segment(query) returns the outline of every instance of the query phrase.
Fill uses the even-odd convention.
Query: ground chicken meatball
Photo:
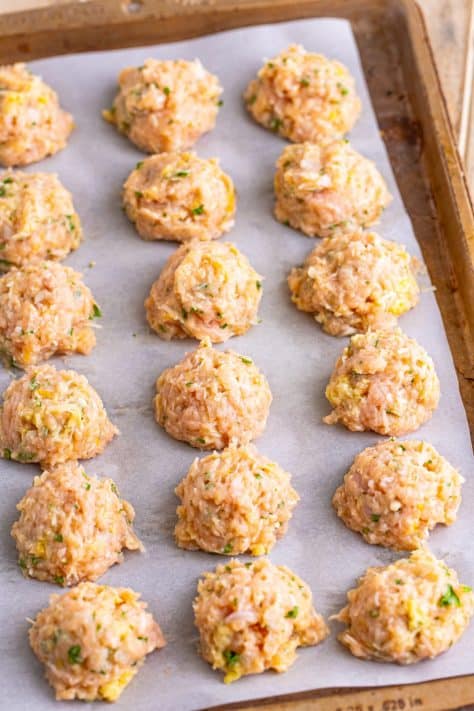
[[[410,440],[406,441],[387,441],[366,449],[358,454],[333,498],[333,505],[338,515],[349,528],[360,533],[368,543],[381,545],[399,550],[413,550],[422,546],[430,531],[438,524],[450,525],[454,523],[461,500],[461,485],[464,480],[454,468],[427,442]]]
[[[300,498],[290,484],[291,476],[278,465],[259,453],[252,444],[242,447],[229,447],[221,453],[215,453],[194,461],[186,476],[176,488],[176,493],[182,504],[177,508],[178,522],[175,529],[176,541],[180,547],[193,550],[200,549],[208,552],[237,555],[243,553],[258,555],[267,554],[285,533],[294,508]]]
[[[87,475],[84,469],[76,462],[67,462],[36,477],[33,484],[17,506],[20,516],[13,526],[11,533],[16,542],[20,565],[25,575],[44,581],[70,586],[85,580],[95,580],[105,573],[110,566],[123,561],[122,549],[143,550],[143,546],[133,530],[132,525],[135,514],[133,507],[126,501],[121,499],[115,484],[111,479],[101,479]]]
[[[126,213],[144,240],[166,240],[184,242],[194,239],[206,240],[215,239],[231,229],[234,223],[235,203],[235,194],[232,179],[220,169],[217,159],[201,159],[194,153],[163,153],[139,162],[124,184],[123,195],[123,202]]]
[[[374,233],[359,230],[348,234],[340,233],[321,241],[308,256],[302,266],[293,269],[288,278],[292,299],[298,309],[312,314],[326,332],[335,336],[343,336],[378,328],[389,329],[396,326],[398,317],[417,304],[419,296],[419,288],[415,276],[420,267],[419,261],[409,255],[403,246],[383,239]]]
[[[118,78],[119,90],[111,109],[103,112],[104,118],[115,125],[121,133],[125,134],[141,151],[152,153],[188,149],[204,134],[214,127],[218,111],[222,89],[216,76],[206,71],[200,61],[171,60],[163,61],[148,58],[140,68],[128,67],[121,71]]]
[[[257,78],[251,81],[243,96],[248,110],[256,121],[267,128],[294,142],[313,141],[341,137],[353,127],[360,113],[361,103],[356,93],[354,80],[347,68],[337,61],[328,59],[322,55],[308,52],[301,45],[291,45],[276,57],[265,63],[258,73]]]
[[[94,330],[91,326],[93,318],[101,313],[90,291],[82,282],[82,275],[70,268],[53,262],[37,262],[11,271],[0,278],[0,351],[12,365],[23,368],[43,361],[55,354],[79,353],[86,354],[92,350],[96,342]]]
[[[65,147],[67,139],[73,128],[73,120],[70,114],[62,110],[59,104],[57,94],[37,76],[30,73],[25,64],[17,64],[0,66],[0,163],[6,166],[25,165],[35,162],[55,153]]]
[[[370,226],[378,222],[380,215],[391,199],[384,180],[374,163],[355,151],[345,139],[322,144],[305,143],[287,146],[279,157],[274,181],[275,197],[275,216],[281,222],[301,231],[311,237],[329,237],[339,231],[352,231],[356,228]]]
[[[200,654],[214,668],[225,672],[224,682],[232,682],[244,675],[259,673],[269,669],[281,672],[286,671],[295,661],[297,647],[316,645],[328,636],[329,631],[322,617],[314,610],[310,588],[287,567],[275,565],[263,557],[252,564],[231,560],[225,565],[218,565],[215,572],[207,572],[198,584],[198,594],[194,602],[195,623],[200,632]]]
[[[3,403],[0,409],[0,455],[4,458],[24,462],[39,462],[45,467],[76,459],[89,459],[102,452],[111,439],[118,433],[117,428],[110,422],[100,397],[90,385],[85,377],[72,370],[56,370],[52,365],[44,365],[29,368],[23,377],[11,382],[3,394]]]
[[[348,626],[337,638],[357,657],[378,661],[410,664],[429,658],[434,658],[451,647],[464,632],[474,611],[474,595],[470,587],[459,584],[456,572],[448,567],[425,549],[415,551],[408,559],[403,559],[384,567],[369,568],[360,580],[358,586],[347,593],[348,604],[335,618]]]
[[[201,339],[209,337],[212,342],[223,342],[234,336],[243,334],[253,325],[257,323],[257,312],[262,293],[262,277],[253,269],[248,260],[233,243],[225,242],[194,241],[181,246],[168,260],[157,281],[153,284],[149,295],[145,302],[148,324],[165,340],[190,337]]]
[[[149,653],[165,646],[166,642],[159,626],[148,611],[139,594],[130,589],[113,587],[85,582],[61,595],[51,595],[49,606],[38,613],[29,631],[30,644],[37,657],[46,667],[46,677],[55,691],[57,700],[69,700],[78,699],[88,701],[98,700],[115,701],[135,675]]]
[[[399,436],[414,431],[431,417],[439,402],[440,388],[433,362],[424,349],[415,340],[408,337],[399,328],[392,331],[371,331],[353,336],[337,362],[326,390],[326,396],[334,409],[324,420],[328,425],[340,422],[353,431],[372,430],[382,435]]]
[[[187,354],[179,364],[163,371],[156,382],[155,413],[156,420],[173,437],[200,449],[222,449],[231,444],[246,444],[261,435],[265,427],[272,398],[268,382],[250,358],[231,351],[221,352],[212,348],[209,339],[205,339],[197,349]]]
[[[29,173],[8,170],[0,174],[0,270],[6,271],[13,266],[21,266],[36,260],[60,260],[79,246],[82,236],[82,231],[79,216],[75,213],[71,195],[62,185],[56,175],[44,173]]]

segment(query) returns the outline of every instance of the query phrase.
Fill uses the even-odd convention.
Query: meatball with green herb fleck
[[[123,204],[127,215],[134,224],[141,237],[146,240],[163,240],[185,242],[192,240],[207,240],[216,239],[231,229],[234,223],[235,203],[235,192],[231,178],[220,169],[217,159],[201,159],[194,153],[162,153],[139,162],[125,182],[123,190]]]
[[[24,63],[0,66],[0,163],[6,166],[27,165],[54,154],[64,148],[74,125],[72,116],[60,107],[56,92],[37,76],[31,73]]]
[[[96,342],[93,319],[101,313],[89,289],[84,285],[81,274],[68,267],[50,261],[34,262],[19,269],[14,268],[0,278],[0,353],[8,364],[23,368],[39,363],[56,354],[80,353],[87,354],[94,348]]]
[[[471,587],[459,583],[457,573],[442,561],[437,559],[425,548],[412,553],[410,557],[383,567],[369,568],[359,580],[357,587],[347,592],[348,604],[333,618],[345,624],[346,628],[338,636],[339,641],[356,657],[382,662],[391,662],[404,665],[435,658],[455,644],[464,632],[474,612],[474,594]]]
[[[244,675],[261,673],[269,669],[284,673],[296,660],[296,648],[317,645],[328,636],[329,630],[322,617],[314,610],[311,590],[306,583],[285,566],[276,566],[267,559],[262,558],[252,563],[245,563],[234,560],[217,566],[215,572],[206,572],[198,584],[198,594],[194,602],[195,623],[200,632],[200,654],[213,668],[223,671],[225,683],[234,682]]]
[[[399,329],[370,331],[353,336],[337,361],[325,392],[333,410],[323,421],[331,425],[339,422],[352,431],[371,430],[383,435],[400,436],[416,430],[431,417],[439,402],[440,386],[433,362],[423,347]]]
[[[63,186],[55,174],[43,173],[28,173],[10,170],[0,174],[0,270],[6,271],[14,266],[22,266],[34,261],[47,260],[61,260],[78,247],[82,237],[81,223],[73,205],[71,194]]]
[[[265,427],[272,399],[269,384],[252,359],[232,351],[219,351],[213,348],[209,339],[204,339],[197,349],[187,354],[178,364],[163,371],[156,382],[155,419],[173,437],[200,449],[222,449],[230,445],[246,444],[261,435]]]
[[[331,237],[339,232],[350,232],[373,225],[378,222],[380,216],[391,200],[386,184],[374,163],[360,154],[344,139],[319,144],[308,143],[286,146],[277,162],[274,183],[276,201],[274,211],[277,219],[311,237]]]
[[[159,626],[147,609],[147,604],[139,599],[140,595],[132,590],[85,582],[61,595],[51,595],[49,606],[39,612],[33,621],[29,633],[30,644],[35,654],[44,665],[46,678],[55,691],[57,700],[116,701],[136,674],[148,654],[165,646],[166,642]]]
[[[134,508],[120,497],[117,487],[111,479],[101,479],[87,474],[82,466],[75,462],[67,462],[45,472],[40,476],[35,477],[33,484],[17,506],[20,516],[13,526],[11,533],[16,542],[19,558],[19,564],[25,576],[66,586],[71,586],[86,580],[94,581],[102,575],[113,565],[123,561],[122,549],[143,550],[143,546],[133,530],[132,524],[135,516]]]
[[[243,334],[257,322],[257,312],[262,293],[262,277],[254,270],[245,256],[231,242],[194,241],[182,245],[171,255],[159,277],[154,283],[145,304],[148,323],[164,340],[191,337],[198,339],[209,337],[213,343],[223,342],[234,336]]]
[[[338,61],[329,59],[322,55],[306,51],[301,45],[290,45],[277,56],[265,62],[255,79],[250,82],[244,94],[244,101],[249,112],[257,122],[272,131],[294,142],[317,141],[341,137],[352,129],[360,113],[361,103],[357,94],[354,80],[347,68]]]
[[[22,377],[12,381],[3,394],[3,401],[0,411],[0,457],[26,463],[39,462],[44,468],[68,461],[91,458],[102,452],[118,431],[109,419],[101,399],[83,375],[71,370],[57,370],[52,365],[31,366]]]
[[[368,448],[358,454],[333,498],[333,505],[338,515],[349,528],[360,533],[368,543],[381,545],[399,550],[413,550],[422,546],[432,529],[439,524],[450,525],[454,523],[461,500],[461,486],[464,480],[453,466],[427,442],[413,440],[403,441],[390,440]]]
[[[110,110],[103,111],[103,117],[129,138],[139,149],[149,153],[160,153],[166,151],[184,150],[190,147],[204,134],[214,127],[219,107],[222,90],[217,77],[206,70],[198,59],[192,61],[147,59],[142,66],[124,68],[118,76],[119,91]]]
[[[300,498],[291,485],[291,475],[274,462],[259,453],[253,445],[230,447],[220,453],[216,452],[194,462],[185,477],[176,488],[176,493],[182,503],[177,507],[178,522],[175,529],[176,542],[180,547],[193,550],[199,549],[214,553],[237,555],[243,553],[258,555],[267,554],[285,533],[294,508]]]
[[[292,300],[300,311],[311,313],[326,332],[335,336],[344,336],[376,329],[393,328],[397,323],[397,318],[415,306],[418,301],[420,291],[415,274],[420,268],[420,262],[410,255],[402,245],[383,239],[374,232],[357,230],[349,233],[339,233],[322,240],[306,258],[303,265],[292,269],[288,279]]]

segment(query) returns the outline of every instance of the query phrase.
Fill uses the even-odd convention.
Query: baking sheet
[[[242,106],[241,93],[266,57],[271,57],[293,41],[343,61],[355,76],[364,111],[351,136],[355,148],[376,161],[395,198],[377,229],[384,237],[401,241],[414,253],[420,253],[396,186],[374,116],[350,26],[343,20],[316,19],[231,31],[204,38],[154,47],[77,55],[33,62],[30,67],[58,90],[63,106],[72,112],[78,125],[65,151],[29,169],[56,172],[72,193],[83,224],[86,241],[66,262],[83,273],[104,313],[96,349],[89,355],[53,359],[58,367],[72,367],[85,374],[97,389],[121,434],[101,456],[85,464],[88,472],[113,477],[136,510],[136,530],[146,546],[146,554],[128,554],[123,565],[112,568],[100,581],[141,591],[167,636],[167,648],[151,656],[116,704],[117,709],[185,711],[241,700],[327,687],[401,684],[474,672],[474,625],[451,651],[435,660],[404,668],[353,659],[336,640],[338,625],[331,623],[332,636],[318,647],[301,650],[293,667],[285,674],[268,673],[244,678],[229,686],[196,653],[197,637],[191,607],[198,576],[226,558],[177,549],[172,538],[177,500],[172,492],[198,452],[170,438],[153,420],[152,401],[156,376],[197,345],[193,340],[165,343],[147,329],[142,301],[176,245],[143,242],[120,210],[121,184],[142,154],[101,119],[101,109],[110,105],[116,89],[116,76],[123,65],[140,65],[146,57],[199,59],[219,77],[226,92],[215,130],[196,144],[199,155],[220,157],[223,168],[232,175],[239,193],[236,226],[226,238],[235,242],[265,279],[259,326],[217,348],[230,348],[251,356],[268,377],[274,398],[266,431],[257,443],[260,450],[293,473],[293,484],[302,496],[287,533],[270,555],[273,562],[290,566],[312,587],[316,607],[326,618],[344,606],[346,592],[369,565],[386,564],[399,557],[396,553],[366,544],[338,520],[329,502],[357,451],[383,438],[324,425],[320,420],[330,409],[323,395],[333,364],[346,341],[325,335],[308,315],[297,311],[290,301],[285,279],[291,267],[301,262],[317,242],[277,223],[272,216],[274,162],[287,142],[255,125]],[[22,578],[9,530],[16,517],[15,506],[38,471],[36,467],[1,461],[0,540],[2,696],[0,705],[9,711],[34,706],[36,710],[71,708],[68,703],[55,703],[42,669],[28,647],[26,617],[33,617],[58,587]],[[411,436],[431,441],[466,477],[458,522],[449,529],[438,528],[430,537],[432,551],[459,571],[461,582],[474,584],[474,557],[470,509],[474,494],[471,445],[452,361],[434,295],[427,291],[414,311],[401,318],[401,327],[428,349],[435,362],[443,390],[440,405],[432,420]],[[13,375],[1,369],[0,386],[3,390]]]

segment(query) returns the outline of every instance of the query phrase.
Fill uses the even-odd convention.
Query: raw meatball
[[[12,381],[3,394],[3,404],[0,410],[0,453],[3,458],[26,462],[39,462],[45,467],[75,459],[89,459],[102,452],[111,439],[119,432],[109,420],[101,399],[83,375],[71,370],[57,370],[49,364],[30,368],[20,379]]]
[[[151,153],[186,149],[193,145],[202,135],[214,127],[220,102],[219,98],[222,92],[217,77],[205,70],[200,61],[171,60],[163,61],[148,58],[141,67],[126,67],[118,76],[119,91],[111,109],[103,112],[104,118],[117,126],[118,130],[127,136],[141,150]]]
[[[156,383],[155,412],[156,420],[173,437],[200,449],[222,449],[230,444],[245,444],[261,435],[265,427],[272,398],[267,380],[250,359],[231,351],[221,352],[212,348],[209,339],[205,339],[194,352],[188,353],[180,363],[163,371]]]
[[[224,233],[230,230],[234,223],[235,203],[235,194],[232,179],[220,169],[217,159],[201,159],[193,153],[163,153],[139,162],[124,184],[123,201],[126,213],[144,240],[167,240],[183,242],[193,239],[209,240],[218,238]]]
[[[376,234],[359,230],[349,234],[340,233],[325,239],[308,255],[302,267],[294,268],[289,275],[288,282],[292,295],[292,300],[301,311],[312,313],[314,317],[330,335],[343,336],[378,328],[389,329],[395,327],[398,317],[417,304],[419,296],[419,289],[415,275],[419,268],[419,260],[410,256],[402,245],[383,239]]]
[[[268,669],[273,669],[279,672],[286,671],[295,661],[297,647],[316,645],[329,635],[329,631],[323,619],[313,608],[311,589],[287,567],[273,565],[269,560],[262,558],[253,563],[242,563],[232,559],[225,565],[218,565],[215,572],[207,572],[198,584],[198,594],[194,602],[195,623],[199,630],[201,656],[215,668],[225,672],[224,682],[229,683],[249,674],[260,673]]]
[[[247,108],[256,121],[271,130],[295,142],[310,141],[341,137],[353,127],[360,113],[361,103],[356,93],[354,80],[345,66],[334,60],[330,60],[322,55],[308,52],[301,45],[291,45],[276,57],[266,62],[260,70],[256,79],[252,80],[245,91],[244,98]]]
[[[25,367],[47,359],[56,353],[63,354],[76,352],[86,354],[92,350],[96,342],[92,320],[101,313],[90,291],[82,282],[82,275],[70,268],[51,262],[37,262],[12,271],[0,278],[0,350],[13,366]]]
[[[82,236],[82,231],[79,216],[75,213],[71,195],[62,185],[56,175],[43,173],[27,173],[10,170],[0,174],[0,270],[4,271],[14,266],[21,266],[36,260],[60,260],[79,246]]]
[[[451,647],[462,635],[474,611],[474,595],[470,587],[459,584],[456,572],[437,559],[425,549],[415,551],[408,559],[403,559],[385,567],[369,568],[360,580],[358,586],[347,593],[348,605],[334,618],[348,625],[338,638],[354,656],[377,661],[409,664],[437,656]]]
[[[230,447],[221,453],[214,453],[203,458],[195,460],[186,476],[176,488],[176,493],[182,504],[177,508],[178,522],[175,529],[176,541],[181,548],[200,549],[214,553],[264,555],[272,549],[276,541],[284,535],[299,497],[290,484],[291,476],[278,465],[259,453],[253,445],[242,447]]]
[[[113,587],[85,582],[61,595],[50,595],[50,606],[38,613],[29,632],[30,644],[37,657],[46,667],[46,677],[55,691],[57,700],[70,700],[77,699],[89,701],[98,700],[115,701],[135,675],[149,653],[165,646],[166,642],[159,626],[148,611],[139,594],[130,589]]]
[[[278,220],[310,236],[329,237],[338,231],[352,231],[359,227],[367,227],[378,222],[380,215],[391,199],[384,180],[373,163],[353,149],[345,139],[319,145],[308,143],[286,146],[276,164],[277,168],[274,181],[275,197],[275,215]]]
[[[111,479],[101,479],[87,475],[84,469],[76,462],[67,462],[36,477],[32,486],[16,507],[20,512],[19,520],[14,523],[11,533],[16,542],[20,566],[26,576],[63,585],[74,585],[83,580],[95,580],[105,573],[110,566],[123,561],[122,548],[143,550],[143,546],[133,530],[132,525],[135,514],[133,507],[126,501],[121,499],[115,484]]]
[[[209,337],[212,342],[223,342],[236,335],[241,335],[257,322],[257,312],[262,293],[262,277],[253,269],[248,260],[232,243],[194,241],[181,246],[169,259],[145,302],[148,324],[165,340],[190,337],[201,339]]]
[[[65,147],[67,139],[74,126],[72,116],[60,108],[57,94],[37,76],[30,73],[25,64],[17,63],[12,65],[0,66],[0,163],[6,166],[25,165],[35,162],[55,153]]]
[[[433,362],[426,352],[415,340],[408,337],[399,328],[392,331],[373,331],[353,336],[337,362],[326,390],[326,396],[335,410],[323,420],[328,424],[340,422],[353,431],[372,430],[382,435],[398,436],[414,431],[431,417],[438,404],[440,395],[439,382]]]
[[[422,546],[430,531],[438,524],[450,525],[454,523],[461,500],[461,485],[464,480],[454,468],[427,442],[411,440],[407,441],[387,441],[366,449],[357,456],[333,498],[333,504],[338,515],[349,528],[362,534],[367,543],[378,544],[400,550],[413,550]]]

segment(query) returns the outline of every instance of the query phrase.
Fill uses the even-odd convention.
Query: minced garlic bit
[[[37,657],[45,666],[45,676],[55,691],[57,700],[69,700],[78,699],[86,701],[102,700],[116,701],[144,662],[146,655],[165,646],[166,642],[160,628],[138,594],[130,589],[113,587],[86,582],[81,584],[62,595],[51,595],[49,606],[38,613],[29,631],[30,644]]]
[[[474,594],[470,587],[459,583],[457,573],[438,560],[426,549],[415,550],[408,559],[403,559],[384,567],[369,568],[359,581],[358,586],[347,593],[348,605],[334,618],[347,625],[337,638],[356,657],[378,661],[410,664],[435,657],[449,649],[463,634],[474,611]]]

